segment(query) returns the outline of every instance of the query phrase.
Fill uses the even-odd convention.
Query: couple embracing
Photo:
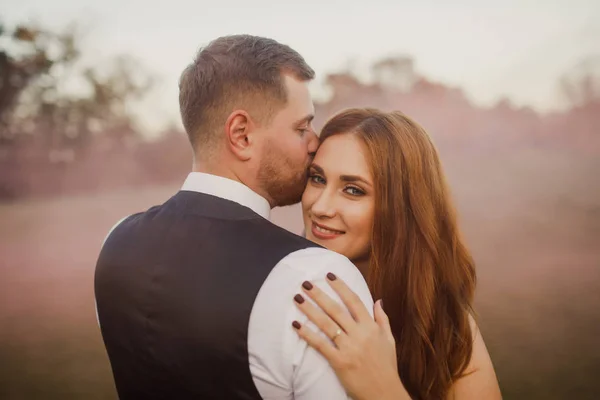
[[[200,50],[180,78],[180,111],[194,156],[193,168],[178,192],[162,204],[124,218],[108,233],[97,260],[94,285],[98,320],[120,399],[422,399],[497,399],[501,397],[495,373],[472,310],[476,277],[473,259],[462,240],[436,148],[422,127],[403,113],[367,109],[347,109],[329,119],[318,136],[312,128],[314,109],[308,86],[315,72],[295,50],[272,39],[247,35],[219,37]],[[302,204],[305,237],[293,234],[268,221],[272,207]]]

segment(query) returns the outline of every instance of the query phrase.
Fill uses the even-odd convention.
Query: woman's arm
[[[502,399],[501,393],[492,362],[480,331],[473,318],[470,318],[472,335],[474,340],[472,355],[464,377],[460,379],[452,386],[449,399],[456,400],[473,400],[484,399],[497,400]]]
[[[341,382],[352,397],[358,400],[386,399],[395,400],[410,399],[399,378],[396,362],[396,349],[388,318],[382,308],[381,301],[377,301],[374,308],[375,322],[370,316],[367,310],[354,293],[339,279],[328,278],[328,282],[346,305],[351,315],[346,312],[326,294],[311,285],[303,286],[303,290],[321,309],[307,301],[296,304],[307,316],[330,340],[324,338],[305,326],[296,325],[297,332],[311,346],[317,350],[329,361]],[[464,376],[451,387],[449,399],[456,400],[502,399],[498,383],[490,357],[475,321],[471,317],[471,326],[474,340],[472,356]]]
[[[356,294],[332,274],[327,274],[327,281],[338,294],[350,312],[350,314],[316,286],[306,282],[302,285],[304,293],[316,303],[323,311],[308,301],[295,299],[296,304],[329,340],[309,328],[294,321],[294,327],[302,338],[325,357],[331,365],[349,395],[356,400],[406,400],[410,399],[400,380],[397,367],[395,344],[387,316],[383,310],[379,300],[374,307],[375,322]]]

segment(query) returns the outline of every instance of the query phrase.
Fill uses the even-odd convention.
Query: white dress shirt
[[[326,273],[331,272],[344,281],[361,299],[372,316],[373,300],[363,276],[347,258],[337,253],[321,248],[308,248],[288,254],[275,266],[264,282],[256,298],[251,312],[248,330],[248,346],[250,370],[255,384],[261,396],[266,400],[317,400],[324,399],[329,400],[348,399],[347,394],[327,361],[316,351],[299,338],[291,323],[296,320],[317,330],[298,309],[292,297],[301,292],[301,285],[306,279],[323,290],[339,303],[343,304],[337,295],[326,282]],[[192,172],[188,176],[180,190],[201,192],[233,201],[249,208],[266,219],[270,217],[270,206],[267,200],[239,182],[209,174]]]

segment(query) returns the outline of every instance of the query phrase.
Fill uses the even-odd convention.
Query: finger
[[[313,285],[306,280],[302,285],[304,292],[338,325],[349,334],[351,335],[357,324],[352,317],[339,303],[334,300],[326,293],[318,287]]]
[[[387,338],[395,342],[395,340],[391,328],[388,316],[383,309],[382,304],[382,300],[380,299],[375,303],[374,308],[374,317],[376,322],[385,333]]]
[[[335,364],[338,360],[339,356],[339,351],[333,344],[304,324],[300,324],[298,321],[294,321],[292,324],[298,335],[304,340],[313,348],[323,355],[331,364]]]
[[[336,346],[343,345],[347,337],[342,328],[328,316],[325,312],[309,302],[305,300],[303,296],[298,294],[293,298],[297,306],[308,318],[318,328],[330,339],[334,340]],[[342,329],[342,333],[334,338],[337,332],[338,334],[338,329]]]
[[[354,318],[357,322],[373,320],[364,304],[358,295],[354,292],[340,279],[330,272],[326,276],[327,280],[330,285],[340,297]]]

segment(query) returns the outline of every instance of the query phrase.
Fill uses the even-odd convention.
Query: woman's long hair
[[[476,277],[473,259],[461,239],[453,206],[436,148],[423,128],[404,114],[397,112],[386,113],[375,109],[349,109],[338,114],[327,122],[321,133],[321,141],[338,134],[354,134],[363,141],[370,164],[375,186],[375,213],[372,234],[371,259],[366,279],[374,299],[383,299],[383,306],[389,317],[396,343],[399,374],[406,389],[413,399],[445,399],[452,384],[464,374],[472,353],[472,336],[470,321]]]

